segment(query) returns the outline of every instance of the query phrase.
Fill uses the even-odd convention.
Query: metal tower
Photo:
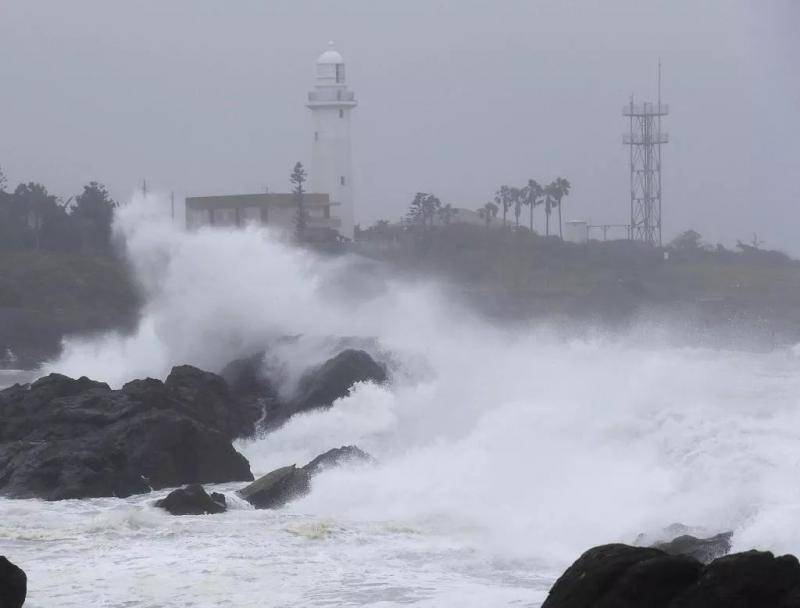
[[[661,68],[659,63],[658,102],[634,103],[632,95],[630,102],[623,109],[623,115],[631,120],[629,133],[623,136],[623,143],[630,147],[630,187],[631,191],[630,210],[630,238],[653,245],[662,246],[662,203],[661,170],[662,144],[669,143],[668,133],[661,132],[661,119],[668,114],[668,106],[661,103]]]

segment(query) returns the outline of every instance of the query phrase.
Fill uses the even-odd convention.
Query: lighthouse
[[[331,41],[328,49],[317,58],[314,90],[309,92],[307,107],[311,110],[313,129],[312,152],[309,180],[310,192],[325,193],[330,195],[332,217],[340,219],[339,233],[352,240],[354,228],[354,205],[350,134],[351,112],[357,105],[354,93],[347,88],[344,61],[340,53],[335,50]]]

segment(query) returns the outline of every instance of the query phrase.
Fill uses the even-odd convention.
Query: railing
[[[353,91],[338,89],[331,89],[329,90],[321,90],[309,92],[308,97],[309,102],[334,102],[338,101],[347,102],[351,102],[355,101],[355,95]]]

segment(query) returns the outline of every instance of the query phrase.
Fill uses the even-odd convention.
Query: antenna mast
[[[623,108],[622,115],[629,118],[629,133],[623,136],[623,143],[630,147],[630,189],[631,193],[630,210],[630,238],[653,245],[662,246],[661,145],[669,141],[668,134],[662,131],[661,118],[669,113],[668,106],[661,101],[661,63],[659,59],[658,74],[658,103],[646,102],[635,104],[632,96],[628,105]]]

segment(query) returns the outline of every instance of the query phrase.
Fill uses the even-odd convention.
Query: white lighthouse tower
[[[317,59],[315,88],[308,95],[308,106],[312,111],[313,129],[312,158],[309,177],[310,192],[328,193],[333,204],[331,216],[342,221],[338,232],[352,240],[354,227],[354,209],[350,133],[350,112],[357,104],[354,93],[346,87],[344,60],[330,42],[328,49]]]

